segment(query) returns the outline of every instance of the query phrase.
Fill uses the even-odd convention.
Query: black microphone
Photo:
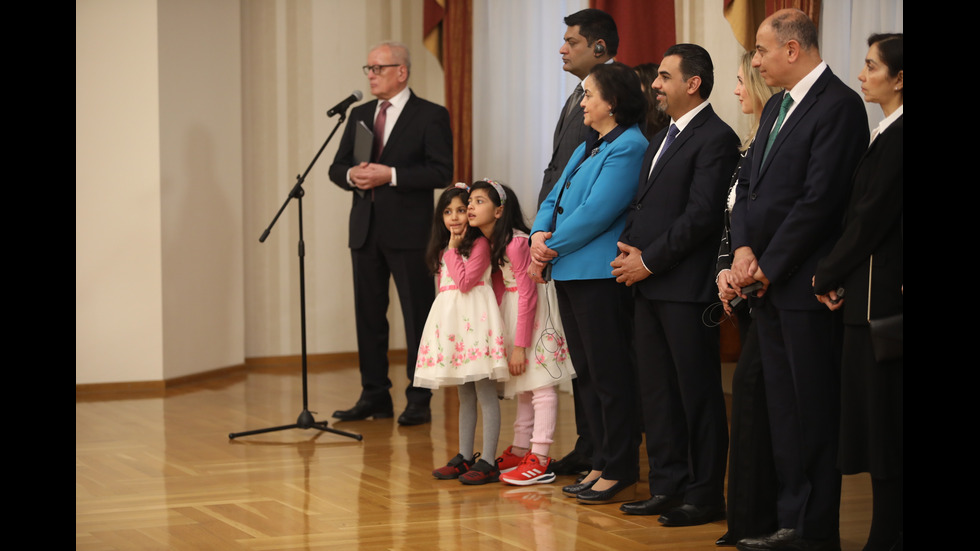
[[[351,95],[343,100],[331,109],[327,111],[327,116],[331,117],[339,113],[342,113],[346,111],[350,105],[362,99],[363,95],[360,90],[355,90]]]

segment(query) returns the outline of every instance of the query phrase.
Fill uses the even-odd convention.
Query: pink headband
[[[482,181],[486,182],[492,185],[498,194],[500,200],[501,206],[505,204],[507,199],[507,195],[503,188],[501,184],[495,181],[485,177]]]

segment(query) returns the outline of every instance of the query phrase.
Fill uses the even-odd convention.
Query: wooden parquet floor
[[[333,423],[332,410],[351,406],[360,392],[356,367],[315,371],[309,376],[310,408],[333,427],[363,434],[363,442],[313,430],[293,430],[228,440],[228,433],[292,423],[303,407],[298,369],[252,369],[246,374],[167,391],[165,397],[109,396],[76,398],[76,550],[166,549],[171,550],[231,549],[254,550],[360,549],[449,550],[709,550],[726,529],[725,521],[693,528],[664,528],[653,517],[628,517],[618,512],[618,504],[582,506],[561,494],[560,487],[574,480],[562,476],[553,484],[521,488],[495,484],[473,487],[431,478],[430,471],[457,453],[456,390],[437,391],[433,399],[433,424],[402,428],[393,420]],[[861,550],[870,524],[870,482],[866,477],[845,477],[841,513],[843,550]],[[563,393],[553,454],[568,452],[575,440],[571,398]],[[500,451],[510,443],[515,403],[503,401]],[[642,481],[637,486],[637,499],[646,498],[646,456],[641,457]],[[394,393],[396,416],[405,405],[398,390]]]

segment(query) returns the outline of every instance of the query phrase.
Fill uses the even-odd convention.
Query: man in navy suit
[[[693,526],[725,518],[723,490],[728,442],[725,402],[721,383],[718,328],[704,325],[704,311],[714,299],[714,277],[718,238],[721,234],[726,192],[739,157],[737,134],[716,115],[707,101],[713,85],[713,66],[708,52],[694,44],[677,44],[667,50],[654,83],[660,109],[671,117],[671,124],[652,139],[644,159],[639,187],[619,243],[620,255],[612,264],[617,280],[634,287],[635,345],[650,468],[651,499],[624,504],[620,509],[628,514],[648,515],[660,514],[659,522],[667,526]]]
[[[449,185],[453,171],[452,137],[447,109],[413,95],[408,86],[410,62],[408,49],[400,43],[384,42],[370,51],[365,69],[372,93],[378,99],[353,109],[330,171],[330,179],[342,189],[353,192],[349,227],[349,243],[353,265],[355,312],[362,391],[360,398],[351,409],[334,411],[334,417],[343,420],[393,417],[387,356],[389,327],[387,319],[389,279],[394,278],[405,322],[407,355],[407,407],[397,420],[401,425],[416,425],[431,421],[430,390],[412,386],[419,343],[429,309],[434,298],[434,282],[423,261],[433,216],[433,190]],[[354,158],[355,128],[362,122],[375,133],[371,160],[356,163]]]
[[[754,63],[769,86],[785,88],[786,93],[774,95],[764,107],[756,140],[742,169],[747,186],[739,186],[732,221],[733,268],[743,287],[759,281],[763,287],[752,300],[761,348],[775,463],[779,485],[777,500],[778,532],[766,536],[741,540],[737,545],[740,550],[798,549],[839,549],[840,474],[836,467],[839,421],[839,368],[842,326],[838,315],[816,301],[810,281],[818,260],[828,253],[838,238],[855,166],[870,140],[866,114],[861,98],[838,79],[821,59],[814,23],[801,10],[780,10],[764,21],[758,31]]]

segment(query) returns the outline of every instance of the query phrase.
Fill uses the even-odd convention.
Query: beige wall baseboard
[[[263,371],[297,369],[301,368],[301,355],[296,355],[246,358],[244,365],[229,366],[161,381],[136,381],[112,383],[76,384],[76,401],[116,399],[147,397],[159,397],[171,390],[188,388],[225,378],[245,375],[248,370],[259,369]],[[358,363],[357,352],[336,353],[312,354],[308,355],[308,371],[320,371],[356,367]],[[397,365],[405,361],[407,354],[405,349],[389,351],[388,355],[390,364]]]

